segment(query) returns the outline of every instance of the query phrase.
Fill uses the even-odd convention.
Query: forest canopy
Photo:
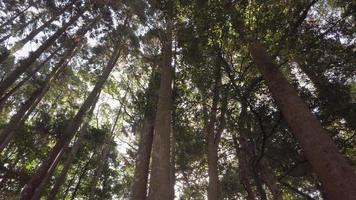
[[[188,200],[231,200],[235,199],[286,200],[356,200],[356,2],[352,0],[162,0],[0,0],[0,199],[40,200],[73,199]]]

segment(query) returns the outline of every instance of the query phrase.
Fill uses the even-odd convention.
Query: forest
[[[0,200],[173,200],[356,200],[356,2],[352,0],[0,0]]]

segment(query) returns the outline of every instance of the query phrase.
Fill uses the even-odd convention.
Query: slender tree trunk
[[[338,116],[342,117],[347,122],[347,126],[352,129],[356,129],[356,120],[354,117],[356,113],[356,107],[352,104],[352,100],[350,95],[345,87],[344,91],[340,88],[335,88],[323,74],[319,74],[314,70],[298,61],[298,65],[302,71],[306,74],[313,84],[317,90],[318,95],[320,99],[326,100],[328,104],[327,105],[331,107],[331,115]]]
[[[217,122],[217,114],[219,98],[221,83],[221,70],[218,66],[215,75],[215,84],[213,90],[213,96],[211,110],[209,115],[209,119],[206,125],[205,124],[207,143],[207,147],[208,169],[208,175],[209,179],[208,190],[208,200],[219,200],[219,189],[218,166],[218,142],[220,138],[217,139],[217,134],[215,130],[215,125]]]
[[[150,119],[144,119],[144,121],[142,131],[142,135],[140,139],[140,142],[136,160],[136,166],[135,170],[133,183],[132,188],[132,194],[131,199],[134,200],[145,200],[147,197],[147,186],[149,169],[150,157],[152,146],[153,137],[154,129],[154,122],[149,120]]]
[[[74,50],[73,46],[71,50],[70,48],[66,53],[66,54],[59,62],[56,66],[46,78],[45,82],[44,80],[43,86],[37,89],[33,92],[28,100],[22,105],[17,113],[11,118],[9,123],[6,126],[1,132],[0,139],[1,143],[0,144],[0,153],[5,148],[14,136],[15,132],[16,129],[24,123],[28,116],[37,105],[42,99],[48,90],[49,90],[50,84],[60,73],[61,69],[65,67],[66,61],[67,63],[72,54]]]
[[[120,53],[120,49],[117,44],[107,66],[104,69],[102,74],[99,78],[93,89],[86,100],[84,102],[79,110],[73,119],[68,125],[64,131],[62,137],[58,140],[56,144],[48,155],[48,159],[43,162],[42,163],[33,176],[22,191],[21,194],[21,200],[27,200],[32,198],[36,187],[38,186],[46,175],[47,171],[56,160],[61,158],[64,149],[69,143],[85,117],[87,115],[88,111],[95,101],[96,98],[99,94],[104,84],[109,76],[115,65],[119,57]]]
[[[80,147],[85,134],[87,130],[89,121],[92,115],[92,114],[97,102],[100,95],[99,94],[89,112],[87,120],[84,124],[79,132],[77,140],[73,146],[64,164],[63,170],[62,171],[60,175],[57,179],[55,185],[50,194],[50,196],[53,196],[52,200],[53,199],[54,199],[62,184],[64,183],[66,175],[71,165],[74,160],[77,153]],[[53,167],[50,170],[42,181],[39,187],[36,188],[35,194],[32,200],[39,200],[43,193],[45,188],[48,184],[52,175],[53,175],[55,169],[57,164],[52,164]]]
[[[0,84],[0,96],[3,96],[5,93],[9,88],[26,70],[29,67],[35,62],[42,53],[52,45],[53,45],[58,37],[64,33],[66,29],[76,21],[85,12],[86,8],[85,8],[83,9],[82,9],[66,23],[60,28],[49,38],[35,51],[30,54],[29,57],[22,61],[20,63],[14,70],[10,72]]]
[[[155,134],[153,139],[152,160],[152,168],[150,181],[149,196],[149,200],[170,200],[170,186],[171,188],[170,179],[170,141],[171,123],[172,115],[171,117],[172,101],[172,82],[173,72],[171,64],[172,60],[172,31],[173,25],[171,20],[168,20],[165,38],[163,42],[163,65],[161,69],[161,77],[157,110],[155,125]]]
[[[60,174],[57,178],[53,187],[50,193],[49,192],[48,200],[55,200],[56,198],[57,193],[60,191],[61,187],[64,183],[66,179],[67,174],[76,156],[76,155],[82,144],[83,139],[88,127],[88,122],[86,122],[82,127],[79,133],[77,140],[73,146],[64,164],[62,165],[64,166]],[[92,106],[92,111],[93,109],[96,106]]]
[[[267,82],[268,87],[281,110],[289,126],[301,145],[306,156],[316,172],[325,188],[327,195],[330,199],[341,199],[350,200],[356,198],[356,175],[353,168],[347,162],[339,152],[336,146],[316,118],[311,112],[303,101],[279,69],[273,62],[263,45],[256,41],[249,43],[249,49],[253,60]]]
[[[145,107],[145,111],[141,133],[141,136],[139,142],[139,148],[137,154],[136,161],[136,165],[135,169],[133,182],[132,187],[131,200],[145,200],[147,197],[147,187],[151,154],[154,131],[154,125],[155,115],[157,103],[157,95],[154,94],[157,93],[158,86],[156,83],[157,73],[153,70],[150,80],[148,88],[146,94],[147,98]]]

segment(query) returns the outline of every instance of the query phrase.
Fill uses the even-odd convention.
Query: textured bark
[[[6,126],[1,132],[0,139],[1,143],[0,144],[0,153],[5,148],[14,136],[15,131],[18,127],[23,125],[28,116],[32,113],[33,110],[42,99],[50,87],[50,83],[57,77],[65,66],[74,51],[74,47],[73,47],[67,51],[65,55],[58,63],[51,72],[46,78],[44,82],[42,87],[40,87],[33,92],[28,100],[23,104],[15,115],[11,118],[9,123]]]
[[[53,45],[58,37],[64,33],[66,29],[76,21],[84,13],[85,9],[82,9],[74,16],[60,28],[50,37],[35,51],[30,54],[29,57],[22,61],[20,61],[19,65],[5,77],[5,78],[0,84],[0,96],[3,96],[5,93],[18,78],[37,60],[42,53],[52,45]]]
[[[166,33],[164,42],[163,40],[163,65],[161,68],[161,77],[157,110],[155,125],[155,130],[152,151],[152,166],[150,182],[149,195],[149,200],[170,200],[170,186],[171,188],[170,179],[170,138],[171,126],[172,92],[172,80],[173,72],[171,64],[172,60],[172,21],[168,20]]]
[[[268,87],[281,110],[287,122],[293,133],[299,142],[307,158],[312,165],[315,171],[319,177],[324,187],[328,197],[331,199],[341,199],[350,200],[356,198],[356,175],[353,169],[342,156],[333,142],[314,115],[311,112],[303,101],[298,95],[296,91],[290,84],[279,69],[273,62],[263,45],[256,41],[252,41],[249,45],[249,49],[253,60],[267,82]]]
[[[87,115],[88,111],[95,101],[96,98],[99,94],[104,84],[109,76],[117,61],[119,57],[120,53],[120,49],[116,46],[107,66],[104,69],[102,73],[88,97],[84,102],[79,110],[73,119],[68,125],[65,129],[61,137],[53,148],[50,152],[47,159],[41,163],[40,167],[36,171],[31,179],[24,188],[21,193],[21,200],[31,199],[33,197],[36,187],[38,187],[53,163],[55,163],[57,159],[60,159],[62,155],[65,148],[69,143],[78,129],[86,115]]]

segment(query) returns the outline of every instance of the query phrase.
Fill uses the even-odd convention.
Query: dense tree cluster
[[[352,0],[262,0],[121,0],[0,0],[0,199],[38,200],[43,199],[124,199],[141,200],[206,199],[210,200],[229,199],[268,200],[329,199],[356,200],[356,3]]]

